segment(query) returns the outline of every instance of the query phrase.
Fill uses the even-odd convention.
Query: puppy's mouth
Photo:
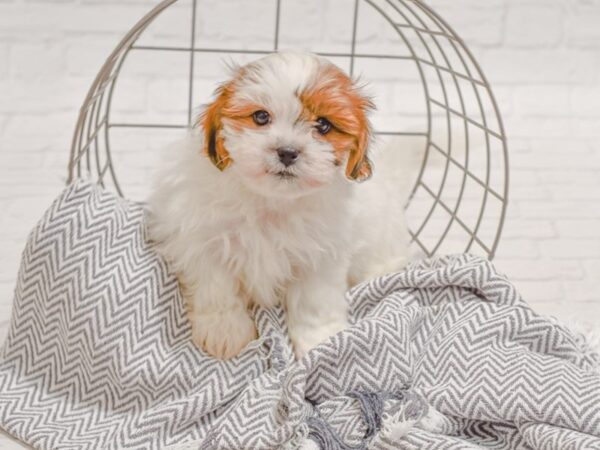
[[[281,170],[283,171],[275,172],[274,175],[280,179],[285,180],[292,180],[297,178],[297,175],[291,172],[286,170]]]

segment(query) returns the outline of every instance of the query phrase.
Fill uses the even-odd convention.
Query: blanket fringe
[[[410,400],[395,411],[384,415],[380,432],[374,438],[368,448],[383,448],[388,447],[390,443],[396,444],[415,427],[421,429],[434,433],[442,433],[445,421],[445,416],[426,403],[423,397],[417,394],[412,393]]]
[[[366,428],[362,443],[358,446],[349,446],[340,438],[330,424],[317,414],[308,418],[305,424],[306,428],[296,435],[285,448],[304,450],[361,450],[384,447],[388,447],[390,443],[396,443],[412,429],[416,427],[439,434],[443,429],[445,421],[445,417],[429,405],[421,394],[406,389],[396,393],[385,392],[367,393],[355,392],[348,394],[360,402],[361,415]],[[384,414],[385,404],[389,400],[396,400],[396,404],[392,406],[388,412]]]

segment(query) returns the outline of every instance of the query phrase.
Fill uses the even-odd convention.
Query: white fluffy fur
[[[287,311],[289,332],[298,356],[347,326],[345,292],[349,285],[404,267],[407,261],[409,237],[402,208],[416,166],[396,141],[394,150],[371,155],[375,166],[373,178],[363,183],[350,182],[344,175],[344,165],[333,165],[333,152],[329,144],[315,138],[312,126],[297,120],[301,108],[295,93],[314,78],[315,67],[323,61],[311,55],[283,53],[263,58],[238,88],[239,94],[268,108],[275,118],[268,129],[237,131],[226,124],[222,133],[233,164],[220,172],[201,150],[204,145],[200,133],[191,133],[184,141],[169,149],[168,161],[158,177],[154,192],[150,199],[150,234],[180,280],[190,308],[194,341],[214,356],[226,358],[237,355],[257,334],[247,308],[252,304],[270,307],[283,303]],[[274,174],[283,168],[271,148],[277,145],[301,146],[304,150],[297,163],[293,165],[294,179],[283,179]]]

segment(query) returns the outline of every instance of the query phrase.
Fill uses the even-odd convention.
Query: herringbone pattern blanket
[[[504,276],[497,273],[489,262],[465,254],[416,262],[405,272],[389,275],[358,286],[348,293],[353,326],[309,353],[305,359],[295,363],[286,336],[282,309],[254,311],[261,338],[233,360],[221,363],[194,348],[176,280],[146,240],[143,206],[119,198],[95,186],[79,181],[60,195],[32,233],[25,249],[16,290],[11,328],[0,356],[0,427],[34,447],[47,449],[158,448],[183,445],[204,449],[355,448],[452,449],[600,449],[600,357],[586,348],[585,339],[531,310]]]

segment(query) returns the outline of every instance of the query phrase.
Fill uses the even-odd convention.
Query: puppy
[[[214,101],[202,112],[198,128],[182,143],[171,150],[170,161],[161,172],[149,202],[149,234],[178,277],[189,308],[194,343],[217,358],[232,358],[258,335],[248,308],[256,304],[268,308],[283,304],[287,312],[289,334],[298,357],[347,326],[347,307],[344,294],[350,285],[401,268],[407,263],[409,236],[402,212],[405,178],[392,164],[383,160],[381,174],[362,184],[371,177],[373,168],[369,158],[371,131],[368,115],[374,105],[353,80],[329,61],[310,54],[286,52],[272,54],[235,70],[231,79],[218,88]]]

